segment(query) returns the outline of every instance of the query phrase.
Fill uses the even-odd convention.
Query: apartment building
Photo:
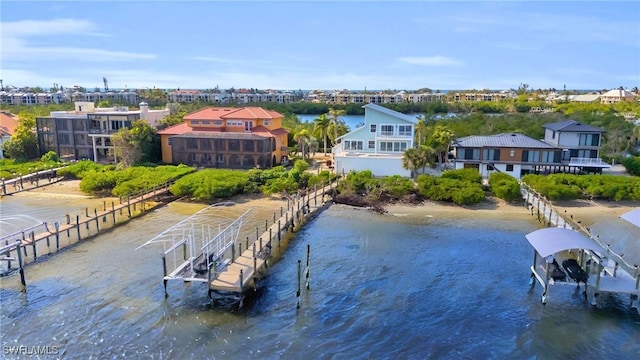
[[[36,117],[36,128],[41,156],[49,151],[54,151],[62,158],[69,160],[75,160],[90,159],[96,162],[105,163],[118,163],[111,137],[121,128],[130,128],[135,120],[145,120],[155,127],[161,119],[169,114],[169,110],[149,110],[147,103],[140,103],[140,110],[131,110],[127,107],[96,108],[93,102],[75,102],[75,111],[52,111],[49,117]]]
[[[288,157],[288,131],[282,128],[282,114],[259,107],[230,108],[224,107],[208,107],[189,114],[184,117],[185,122],[165,129],[158,132],[161,138],[162,158],[163,162],[168,163],[207,167],[239,169],[260,168],[268,168],[286,161]]]

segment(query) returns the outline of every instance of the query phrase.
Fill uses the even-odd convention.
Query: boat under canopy
[[[599,245],[591,239],[573,230],[561,228],[544,228],[530,233],[525,236],[529,242],[542,257],[547,257],[561,251],[576,249],[583,249],[595,251],[601,253],[606,253],[606,249]]]
[[[584,280],[571,273],[563,260],[563,266],[565,273],[576,282],[578,286],[581,281],[585,284],[585,297],[590,297],[592,304],[596,305],[596,298],[600,292],[631,294],[632,307],[639,307],[640,285],[640,272],[637,266],[631,269],[631,273],[621,267],[619,261],[613,259],[615,255],[609,249],[604,247],[595,240],[575,230],[551,227],[542,229],[530,233],[524,236],[534,248],[534,261],[531,267],[532,285],[534,284],[533,279],[537,280],[543,287],[542,302],[546,303],[550,285],[572,284],[572,281],[565,281],[566,276],[560,276],[563,272],[556,260],[571,259],[574,255],[567,256],[567,251],[578,250],[577,259],[573,260],[575,267],[582,272],[587,272]],[[640,215],[639,210],[636,216]]]
[[[640,208],[636,208],[636,209],[630,211],[620,216],[623,219],[638,227],[640,227]]]

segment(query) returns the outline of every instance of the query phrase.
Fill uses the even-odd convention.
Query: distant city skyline
[[[640,2],[562,2],[362,1],[338,2],[294,1],[201,1],[197,2],[143,1],[82,2],[72,1],[43,2],[3,0],[0,4],[0,77],[5,85],[49,88],[55,83],[68,87],[102,88],[104,76],[112,89],[135,88],[190,89],[227,88],[287,89],[414,90],[422,88],[437,90],[488,89],[496,90],[516,88],[524,82],[532,89],[565,88],[572,90],[630,88],[640,85]]]

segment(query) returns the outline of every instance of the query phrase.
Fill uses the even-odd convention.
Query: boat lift
[[[632,267],[623,260],[608,247],[604,247],[594,240],[574,230],[561,228],[545,228],[529,233],[525,237],[534,248],[534,257],[531,269],[531,286],[535,285],[534,279],[543,286],[542,303],[546,304],[549,291],[551,285],[564,285],[573,284],[572,279],[580,286],[580,281],[585,283],[585,296],[593,306],[597,306],[597,298],[602,292],[630,294],[632,307],[639,309],[640,285],[640,270],[637,265]],[[558,260],[563,262],[563,269],[559,267]],[[576,273],[583,275],[579,277]]]
[[[224,202],[210,205],[166,230],[137,248],[138,249],[152,244],[163,243],[164,249],[162,254],[164,275],[163,279],[165,291],[169,280],[182,280],[186,282],[197,282],[210,283],[233,259],[237,241],[242,228],[251,218],[251,208],[235,219],[230,218],[223,208],[236,205],[232,202]]]

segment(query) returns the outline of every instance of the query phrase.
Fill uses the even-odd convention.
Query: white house
[[[612,89],[601,95],[600,99],[602,104],[610,104],[617,103],[623,101],[634,101],[635,95],[627,90],[619,89]]]
[[[365,110],[365,125],[358,128],[339,138],[340,143],[334,147],[333,152],[335,168],[338,173],[347,173],[352,170],[356,171],[371,170],[374,176],[381,176],[400,175],[406,177],[411,175],[410,170],[402,168],[402,159],[404,152],[414,146],[414,131],[418,119],[375,104],[369,104],[362,106]]]

